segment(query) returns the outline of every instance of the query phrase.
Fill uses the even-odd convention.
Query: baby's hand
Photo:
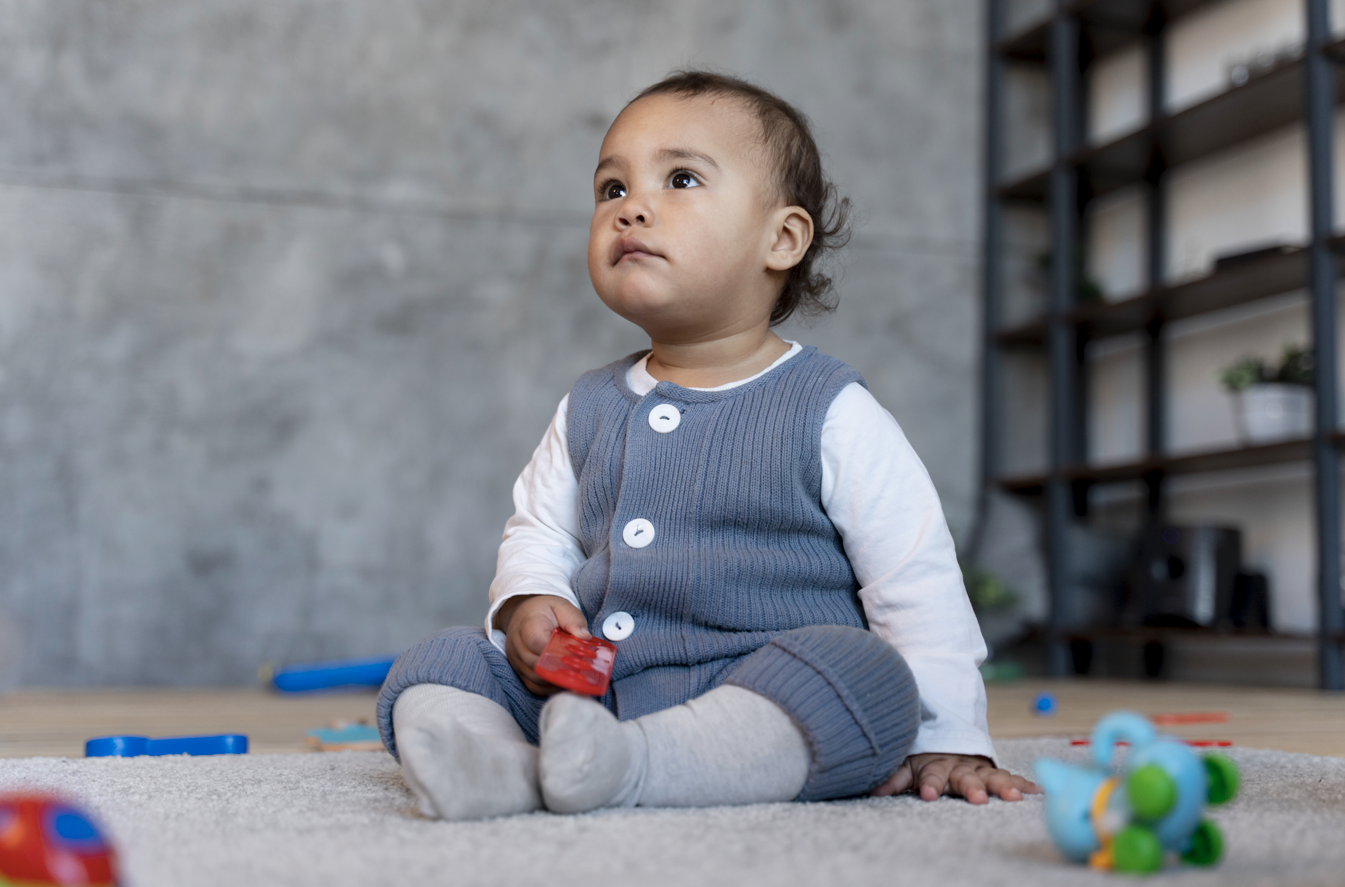
[[[1021,801],[1023,793],[1036,794],[1043,790],[1031,781],[998,768],[986,757],[954,754],[925,753],[909,756],[890,779],[869,794],[876,796],[885,796],[897,794],[910,790],[917,791],[923,800],[933,801],[943,794],[960,795],[973,804],[986,804],[991,793],[1007,801]]]
[[[536,675],[534,668],[554,629],[560,628],[580,638],[591,638],[583,612],[562,597],[548,595],[514,597],[505,603],[496,614],[495,623],[506,632],[505,652],[509,663],[528,689],[536,695],[553,695],[562,689],[543,680]]]

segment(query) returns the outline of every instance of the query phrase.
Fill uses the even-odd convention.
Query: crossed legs
[[[480,630],[454,629],[422,643],[399,659],[379,700],[380,727],[391,752],[400,754],[404,774],[426,814],[447,819],[470,819],[534,811],[579,812],[612,806],[702,806],[832,798],[860,794],[883,782],[905,758],[919,724],[919,701],[913,678],[898,653],[868,632],[836,626],[816,626],[786,632],[736,665],[722,685],[688,702],[622,723],[597,701],[567,693],[545,700],[527,692]]]

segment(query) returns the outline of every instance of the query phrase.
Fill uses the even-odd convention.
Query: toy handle
[[[1091,745],[1093,758],[1096,765],[1104,768],[1109,767],[1116,742],[1127,741],[1133,746],[1139,746],[1152,742],[1156,735],[1155,729],[1147,719],[1137,713],[1122,711],[1109,714],[1099,721],[1092,734]]]

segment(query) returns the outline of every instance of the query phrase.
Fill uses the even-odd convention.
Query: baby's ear
[[[773,215],[773,240],[766,262],[768,269],[776,271],[786,271],[798,265],[803,259],[812,242],[814,229],[812,217],[803,207],[790,206],[777,209]]]

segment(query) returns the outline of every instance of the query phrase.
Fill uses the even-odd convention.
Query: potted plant
[[[1233,398],[1235,420],[1240,438],[1244,444],[1259,444],[1307,436],[1311,433],[1313,417],[1313,360],[1311,350],[1301,346],[1286,346],[1278,365],[1269,364],[1257,357],[1245,357],[1224,369],[1220,379]]]
[[[967,595],[980,625],[983,637],[987,645],[987,658],[980,668],[983,678],[988,681],[1009,681],[1021,678],[1023,673],[1022,665],[1013,659],[996,659],[995,648],[1002,645],[1010,645],[1024,634],[1024,617],[1017,606],[1018,597],[997,575],[973,564],[959,555]]]
[[[1086,269],[1087,263],[1084,251],[1081,247],[1075,249],[1076,303],[1082,305],[1103,304],[1106,300],[1106,294],[1101,284]],[[1048,250],[1037,254],[1036,263],[1042,285],[1049,279],[1053,257],[1052,252]]]

